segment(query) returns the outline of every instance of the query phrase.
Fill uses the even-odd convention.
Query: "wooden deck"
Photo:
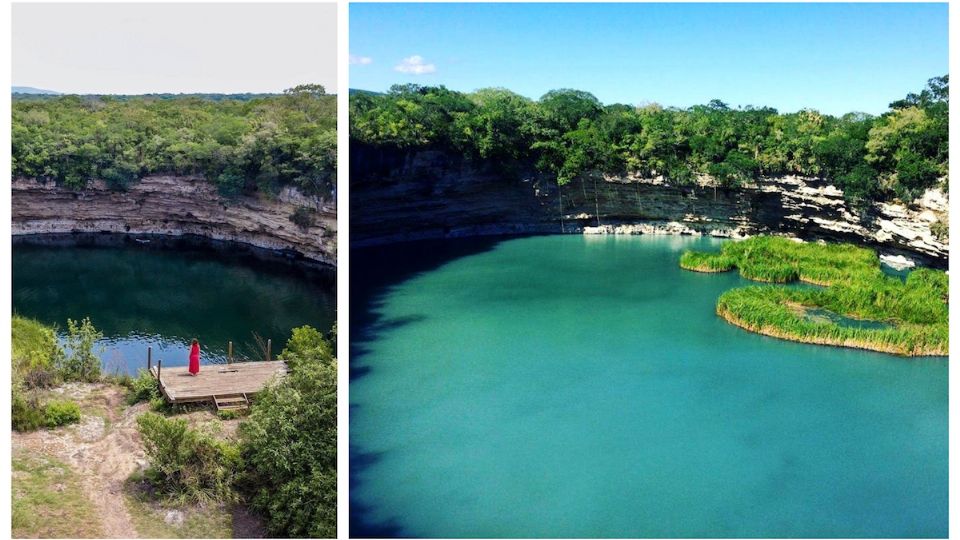
[[[273,376],[282,377],[287,373],[286,363],[282,361],[264,361],[262,362],[243,362],[226,365],[212,364],[203,365],[197,377],[190,375],[186,366],[172,367],[161,367],[159,380],[161,392],[169,403],[182,403],[208,401],[217,402],[217,397],[236,396],[251,396],[259,392]],[[156,379],[158,369],[155,365],[149,370]]]

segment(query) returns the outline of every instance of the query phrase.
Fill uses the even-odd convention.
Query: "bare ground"
[[[88,410],[88,403],[103,411],[104,416],[84,415],[80,423],[66,428],[13,434],[13,447],[39,454],[49,454],[72,466],[81,477],[83,490],[96,507],[106,536],[114,538],[136,538],[137,534],[128,513],[123,494],[124,481],[139,467],[147,463],[136,425],[136,417],[148,408],[146,402],[124,409],[124,391],[119,387],[102,384],[66,385],[63,390],[64,395],[82,402],[84,410]]]
[[[147,466],[147,461],[135,419],[150,408],[148,403],[141,403],[130,407],[126,407],[124,389],[115,385],[70,383],[54,391],[65,398],[76,400],[84,413],[79,424],[53,430],[44,429],[27,433],[14,432],[12,439],[14,450],[25,451],[38,455],[50,455],[70,465],[81,478],[82,489],[94,505],[102,522],[104,535],[109,538],[137,538],[138,534],[129,513],[124,494],[125,481],[135,472]],[[240,533],[250,535],[260,531],[255,519],[241,510],[240,523]],[[184,416],[193,427],[215,417],[208,411],[197,411]],[[239,422],[235,420],[219,423],[220,436],[232,437]]]

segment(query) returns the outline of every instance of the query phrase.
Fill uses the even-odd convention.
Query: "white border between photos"
[[[337,240],[338,244],[337,287],[338,349],[338,538],[349,538],[349,335],[349,130],[348,119],[349,81],[349,0],[320,1],[284,0],[284,3],[337,3],[338,33],[337,39],[338,135]],[[0,202],[0,235],[0,260],[2,264],[2,299],[7,308],[0,317],[0,370],[0,425],[10,426],[10,333],[12,296],[11,239],[11,194],[8,183]],[[0,446],[0,459],[2,463],[2,481],[0,485],[0,508],[7,539],[11,532],[11,440],[8,435],[6,443]],[[949,377],[950,395],[950,464],[958,463],[958,417],[954,395],[960,370],[951,369]],[[11,178],[10,118],[11,96],[7,94],[0,111],[3,120],[2,173],[7,180]],[[949,19],[951,51],[950,72],[960,74],[960,46],[957,38],[960,3],[951,1]],[[3,25],[7,32],[2,42],[3,76],[7,88],[11,87],[11,1],[6,0]],[[958,474],[950,474],[950,532],[960,538],[960,494]],[[956,98],[950,104],[950,124],[951,140],[957,136],[960,110]],[[950,160],[954,164],[950,177],[950,184],[955,185],[956,167],[960,167],[960,145],[955,144],[950,147]],[[952,310],[950,316],[951,336],[956,344],[960,334],[957,310]],[[960,219],[952,219],[949,232],[953,238],[960,238]],[[271,3],[239,0],[207,0],[207,3]],[[954,286],[950,293],[952,305],[959,305],[960,294]],[[956,216],[960,202],[954,199],[951,203],[951,211]],[[114,2],[106,0],[110,3],[151,3],[137,0]],[[419,0],[425,2],[441,2],[445,0]],[[193,3],[176,0],[168,3]],[[70,3],[85,3],[72,0],[65,0]],[[375,0],[354,0],[361,3]],[[392,0],[399,3],[408,0]]]

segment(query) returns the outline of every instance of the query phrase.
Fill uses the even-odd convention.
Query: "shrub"
[[[14,315],[11,322],[12,328],[12,367],[14,384],[21,384],[28,388],[36,388],[53,386],[58,382],[59,376],[57,369],[63,358],[63,349],[60,347],[54,330],[34,320]]]
[[[318,331],[309,327],[295,329],[281,356],[291,365],[291,372],[282,380],[259,393],[249,419],[240,426],[241,448],[245,469],[240,485],[247,495],[251,508],[264,514],[269,531],[274,535],[288,537],[336,537],[337,367],[331,346]]]
[[[52,428],[78,422],[81,417],[81,410],[77,403],[70,401],[50,401],[45,408],[45,422],[46,426]]]
[[[221,420],[232,420],[246,416],[249,409],[237,409],[233,410],[221,410],[217,411],[217,417]]]
[[[180,419],[167,419],[155,413],[149,412],[138,417],[137,422],[150,463],[144,475],[163,497],[175,504],[218,502],[231,502],[237,499],[232,487],[235,473],[239,468],[239,452],[236,446],[215,439],[210,436],[188,428],[186,420]]]
[[[99,357],[95,352],[96,342],[103,338],[103,334],[96,329],[88,317],[80,321],[68,320],[68,326],[67,347],[70,353],[62,362],[59,370],[64,380],[92,382],[99,380],[101,372],[101,365]]]
[[[34,395],[29,395],[15,387],[12,402],[12,426],[14,430],[23,432],[28,431],[32,431],[46,425],[46,420],[45,411],[38,398]]]
[[[307,229],[315,224],[315,211],[310,208],[302,206],[299,206],[290,216],[290,221],[302,229]]]
[[[934,222],[930,226],[930,230],[934,237],[941,241],[947,240],[949,237],[949,227],[947,222],[941,217]]]
[[[147,371],[143,369],[139,369],[135,378],[130,379],[128,386],[127,403],[133,405],[142,401],[150,401],[161,397],[157,380]]]
[[[282,352],[278,355],[278,359],[285,361],[290,369],[296,369],[299,364],[305,361],[310,362],[319,362],[330,363],[334,357],[334,352],[331,342],[326,339],[321,332],[309,326],[305,325],[294,329]]]

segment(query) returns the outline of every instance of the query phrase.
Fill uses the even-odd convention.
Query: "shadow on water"
[[[191,338],[201,339],[205,361],[216,363],[225,358],[228,341],[233,341],[235,358],[262,358],[265,340],[272,339],[274,355],[281,350],[293,328],[307,324],[325,332],[331,328],[336,314],[336,269],[287,253],[194,237],[88,233],[15,237],[13,243],[13,309],[17,313],[63,329],[68,318],[79,319],[88,316],[105,337],[100,343],[105,349],[101,358],[107,370],[117,369],[132,374],[144,363],[147,346],[153,347],[154,361],[162,358],[164,365],[183,365]]]
[[[352,382],[368,374],[371,368],[364,364],[364,357],[369,351],[367,345],[375,341],[384,333],[408,325],[424,321],[426,316],[417,314],[385,319],[380,312],[386,298],[394,287],[418,276],[435,270],[452,261],[492,250],[501,242],[518,238],[512,237],[479,237],[466,239],[417,241],[351,250],[350,301],[350,346],[349,377]],[[351,498],[350,505],[350,537],[362,538],[405,537],[402,528],[392,519],[385,522],[371,522],[369,507]],[[365,452],[350,444],[350,471],[349,478],[351,493],[356,493],[362,473],[381,459],[382,454]],[[356,410],[356,405],[350,405],[351,414]]]
[[[402,529],[393,518],[385,523],[372,523],[369,517],[372,508],[351,498],[350,505],[349,536],[353,538],[389,538],[406,537]],[[351,493],[359,484],[358,475],[381,459],[381,453],[370,453],[364,452],[351,444],[350,448],[349,481]]]
[[[436,269],[454,260],[492,250],[501,242],[518,238],[519,237],[479,237],[466,239],[417,241],[351,250],[350,303],[350,381],[354,380],[368,373],[369,369],[361,361],[368,351],[366,344],[376,340],[383,332],[424,320],[423,315],[412,315],[391,319],[383,319],[379,309],[383,307],[385,298],[395,286]]]

